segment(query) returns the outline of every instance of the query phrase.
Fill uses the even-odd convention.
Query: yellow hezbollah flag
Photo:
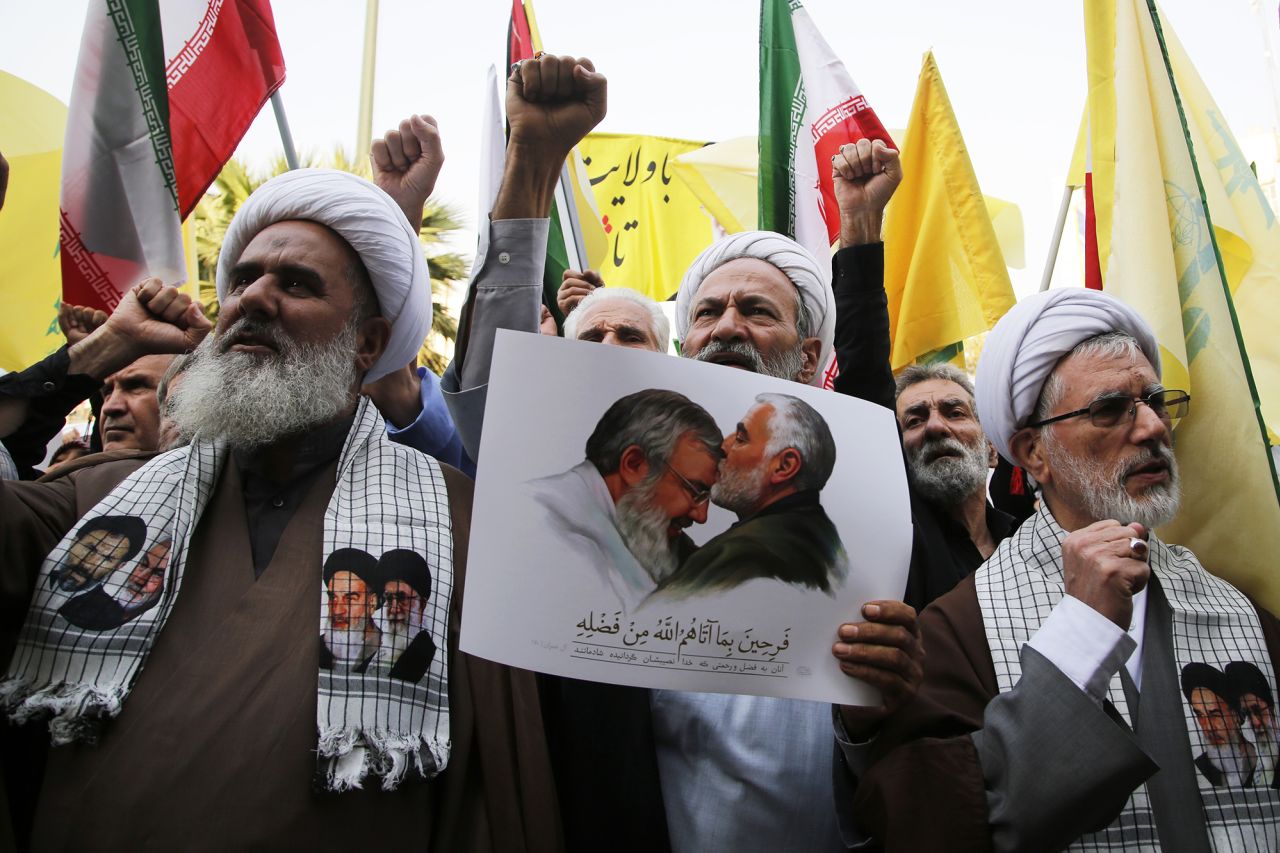
[[[885,279],[892,338],[891,365],[896,371],[918,360],[947,360],[959,354],[958,344],[991,328],[1015,301],[1005,262],[954,114],[932,53],[926,53],[902,150],[904,179],[887,208],[885,230]]]
[[[19,370],[43,358],[65,342],[56,321],[61,291],[61,274],[58,255],[61,158],[68,107],[48,93],[12,75],[0,71],[0,111],[7,117],[0,124],[0,150],[11,165],[8,191],[0,217],[0,286],[3,290],[4,314],[0,321],[0,370]]]
[[[688,265],[714,238],[712,222],[687,184],[674,180],[674,161],[679,155],[702,148],[705,143],[663,137],[593,133],[588,135],[579,145],[609,248],[599,272],[607,285],[629,287],[660,301],[674,294]]]
[[[702,205],[727,234],[756,229],[758,200],[758,140],[756,136],[734,138],[683,153],[674,159],[673,173],[689,187]]]
[[[1089,79],[1089,132],[1100,266],[1105,290],[1133,305],[1151,324],[1160,343],[1165,385],[1192,393],[1191,413],[1177,427],[1175,447],[1183,478],[1183,504],[1179,516],[1161,535],[1194,551],[1207,569],[1227,579],[1274,612],[1280,607],[1280,583],[1276,583],[1275,555],[1280,552],[1280,498],[1240,322],[1227,283],[1239,275],[1239,291],[1274,289],[1273,254],[1261,243],[1252,244],[1252,265],[1248,238],[1274,242],[1274,224],[1246,184],[1236,181],[1228,134],[1212,129],[1221,118],[1153,2],[1146,0],[1085,0]],[[1263,277],[1251,282],[1246,274],[1261,258]],[[1255,304],[1269,315],[1277,309],[1273,299]]]

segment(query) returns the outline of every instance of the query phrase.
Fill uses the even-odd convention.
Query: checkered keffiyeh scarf
[[[162,455],[134,473],[90,511],[45,559],[14,658],[0,685],[0,700],[16,723],[47,717],[54,744],[95,740],[103,723],[118,715],[180,593],[189,544],[229,455],[225,445],[199,441]],[[415,646],[433,649],[408,676],[386,663],[385,653],[354,666],[322,662],[318,675],[318,777],[325,788],[339,791],[360,786],[371,775],[389,790],[408,777],[430,778],[445,767],[449,754],[447,625],[453,586],[451,515],[444,477],[436,460],[390,442],[376,407],[363,397],[339,458],[336,486],[323,517],[323,558],[340,549],[359,549],[374,559],[391,551],[410,552],[425,559],[430,590],[415,620]],[[97,520],[115,524],[121,535],[86,530]],[[321,594],[321,625],[329,625],[329,595]],[[116,560],[113,568],[100,570],[107,557]],[[125,544],[126,533],[145,541]]]
[[[1045,506],[999,546],[975,576],[978,598],[1000,692],[1011,690],[1021,677],[1020,652],[1065,594],[1061,550],[1066,534]],[[1172,610],[1173,649],[1178,672],[1195,661],[1223,670],[1230,662],[1248,662],[1262,672],[1269,686],[1276,684],[1270,657],[1254,606],[1236,588],[1206,572],[1189,550],[1164,543],[1152,535],[1148,559]],[[1202,772],[1196,771],[1206,824],[1214,850],[1280,850],[1280,793],[1271,787],[1277,771],[1259,752],[1248,785],[1211,784]],[[1120,816],[1104,830],[1080,837],[1069,849],[1085,851],[1106,850],[1160,851],[1157,832],[1146,784],[1134,791]],[[1129,724],[1133,724],[1119,673],[1110,682],[1107,698]],[[1193,752],[1200,754],[1206,742],[1190,705],[1184,700],[1183,707]]]

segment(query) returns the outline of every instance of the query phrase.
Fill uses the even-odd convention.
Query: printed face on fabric
[[[796,288],[786,274],[768,262],[753,258],[741,258],[726,263],[712,271],[699,286],[692,305],[688,329],[682,342],[682,352],[685,356],[807,383],[816,370],[820,344],[816,338],[801,340],[798,330],[798,300]]]
[[[330,627],[339,630],[364,630],[377,604],[377,594],[363,578],[351,571],[339,570],[333,575],[328,584]]]
[[[102,516],[85,521],[70,544],[64,562],[49,575],[49,586],[64,592],[74,592],[99,583],[139,551],[145,539],[147,528],[140,518],[120,516]]]
[[[1195,760],[1199,772],[1210,786],[1273,787],[1280,782],[1276,777],[1277,754],[1273,719],[1268,700],[1274,693],[1266,677],[1257,665],[1244,661],[1232,661],[1222,670],[1199,661],[1184,666],[1181,673],[1182,688],[1200,733],[1202,751]]]

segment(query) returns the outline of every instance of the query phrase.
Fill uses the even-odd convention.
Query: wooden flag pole
[[[1072,195],[1075,188],[1069,184],[1064,189],[1059,212],[1051,242],[1039,291],[1045,291],[1049,288],[1060,247],[1061,240],[1064,230]]]
[[[292,135],[284,109],[279,88],[271,96],[272,106],[280,134],[286,160],[289,170],[299,169],[299,163]]]

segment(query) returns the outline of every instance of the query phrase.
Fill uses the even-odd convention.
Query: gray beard
[[[712,486],[711,495],[712,502],[726,510],[735,513],[741,518],[750,514],[759,503],[765,487],[766,472],[762,469],[736,468],[722,462],[717,482]]]
[[[349,665],[358,663],[365,658],[365,629],[348,629],[344,630],[330,628],[325,631],[325,642],[327,647],[337,661]]]
[[[1113,519],[1124,524],[1136,522],[1149,529],[1167,524],[1177,516],[1180,500],[1180,481],[1176,460],[1170,449],[1162,445],[1156,445],[1154,450],[1149,449],[1136,459],[1108,466],[1100,461],[1070,457],[1050,434],[1046,433],[1045,447],[1053,472],[1053,487],[1067,501],[1082,508],[1094,521]],[[1125,476],[1133,469],[1157,459],[1168,462],[1169,481],[1150,488],[1139,497],[1130,496],[1125,487]]]
[[[671,522],[665,511],[653,503],[657,483],[656,479],[638,486],[619,498],[615,508],[619,533],[624,543],[640,565],[657,584],[676,570],[676,558],[667,530]]]
[[[919,447],[907,450],[908,472],[919,493],[928,501],[947,507],[960,504],[985,484],[988,463],[986,442],[981,438],[976,446],[967,446],[954,437],[939,437],[922,443]],[[943,450],[960,453],[960,457],[934,457]]]
[[[208,335],[194,353],[170,402],[171,416],[184,439],[224,440],[233,448],[248,449],[272,443],[287,436],[299,434],[341,416],[350,406],[358,372],[355,364],[357,327],[354,317],[335,338],[325,344],[298,344],[271,325],[243,318],[219,336]],[[235,336],[246,331],[271,340],[277,351],[269,356],[226,350],[235,340]]]
[[[1221,746],[1210,744],[1206,745],[1205,752],[1211,763],[1221,770],[1224,776],[1224,781],[1227,786],[1239,787],[1252,776],[1257,759],[1251,760],[1246,751],[1248,745],[1241,739],[1235,744],[1229,744]]]
[[[750,359],[753,372],[791,381],[799,381],[798,377],[804,366],[804,354],[799,342],[793,350],[779,352],[769,359],[765,359],[754,345],[745,341],[738,341],[727,343],[712,339],[692,358],[705,362],[713,355],[720,353],[733,353]]]

